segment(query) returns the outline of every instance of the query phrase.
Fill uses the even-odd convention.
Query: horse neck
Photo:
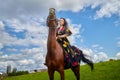
[[[47,46],[48,52],[52,52],[52,54],[56,47],[56,28],[54,26],[53,28],[49,28],[49,32],[48,37]]]

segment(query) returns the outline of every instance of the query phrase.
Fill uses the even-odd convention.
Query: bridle
[[[49,21],[55,21],[55,27],[58,25],[57,20],[55,13],[55,9],[54,8],[50,8],[49,11],[49,16],[47,17],[47,21],[49,24]],[[51,27],[50,27],[48,28],[53,28]],[[53,18],[50,18],[51,17]]]
[[[53,21],[57,19],[56,18],[50,19],[49,16],[47,20]]]
[[[49,18],[49,17],[48,15],[47,22],[50,21],[55,21],[56,26],[55,27],[58,25],[56,17],[54,18]],[[50,27],[48,28],[52,28],[54,27]]]

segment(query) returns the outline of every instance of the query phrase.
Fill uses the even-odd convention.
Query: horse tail
[[[94,69],[94,65],[92,61],[86,58],[82,51],[80,50],[81,55],[80,53],[81,56],[81,60],[86,63],[91,67],[91,71],[92,70]]]

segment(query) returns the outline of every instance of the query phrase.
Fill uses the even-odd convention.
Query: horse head
[[[56,17],[55,10],[54,8],[50,8],[49,11],[49,15],[48,15],[46,23],[48,27],[52,28],[53,27],[57,27],[58,23],[58,21]]]

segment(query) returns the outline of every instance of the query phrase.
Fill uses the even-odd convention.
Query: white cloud
[[[3,44],[1,42],[0,44],[0,49],[2,49],[3,48]]]
[[[49,8],[53,7],[58,11],[70,11],[77,12],[83,9],[84,9],[89,6],[93,9],[97,8],[98,7],[100,8],[97,11],[95,16],[94,17],[95,19],[105,17],[109,17],[113,14],[115,14],[119,16],[120,16],[120,1],[118,0],[76,0],[72,1],[72,0],[71,1],[67,0],[43,0],[45,1],[41,0],[16,0],[18,1],[11,0],[9,1],[7,0],[3,2],[4,1],[0,0],[1,4],[0,2],[0,11],[1,19],[3,19],[8,18],[6,19],[17,18],[22,19],[32,16],[42,17],[47,15],[48,11]],[[45,4],[46,2],[50,4]],[[19,4],[20,6],[17,5]]]
[[[99,46],[98,44],[91,45],[93,46],[91,47],[95,48]]]
[[[46,16],[48,12],[49,8],[53,7],[57,9],[58,9],[59,3],[62,1],[56,0],[43,0],[45,1],[41,0],[21,0],[13,1],[15,0],[7,1],[7,0],[3,2],[4,1],[0,0],[1,4],[0,2],[0,11],[1,11],[0,15],[2,15],[1,18],[3,19],[7,18],[6,19],[18,18],[21,19],[31,17],[29,16],[33,16],[36,17],[34,16],[41,17]],[[63,6],[62,4],[60,7]],[[45,4],[48,3],[50,4]]]
[[[76,39],[80,39],[81,42],[81,32],[82,28],[81,24],[73,24],[70,19],[67,19],[69,26],[70,29],[72,33],[72,35],[67,38],[70,40],[71,45],[74,45],[76,43]]]
[[[4,54],[2,53],[4,52],[0,52],[0,55]]]
[[[93,50],[89,48],[82,48],[81,51],[82,49],[83,53],[87,59],[89,59],[93,61]]]
[[[3,22],[1,20],[0,22],[0,33],[3,32],[4,26]],[[4,47],[3,42],[2,44],[1,40],[3,37],[3,35],[0,35],[0,50]]]
[[[92,50],[96,53],[104,49],[103,48],[103,47],[98,44],[94,44],[93,46],[92,44],[92,48],[95,50]]]
[[[94,55],[94,62],[104,61],[108,60],[108,57],[106,53],[104,52],[99,52],[95,54]]]
[[[6,25],[11,29],[6,30],[8,31],[8,30],[12,32],[17,33],[11,36],[8,32],[4,31],[1,31],[0,34],[0,48],[3,48],[3,46],[7,46],[16,45],[25,46],[34,45],[41,46],[46,43],[47,35],[48,31],[47,27],[42,25],[42,22],[38,24],[38,22],[30,20],[26,23],[23,23],[17,19],[13,19],[12,21],[8,20],[6,22],[7,24]],[[26,38],[22,38],[22,40],[17,34],[20,32],[25,32],[23,33],[25,37]]]
[[[94,17],[95,19],[105,17],[111,17],[113,13],[114,14],[115,14],[119,16],[120,16],[120,0],[104,0],[105,2],[101,5],[100,10],[97,11],[95,16]]]
[[[120,53],[119,51],[116,55],[117,59],[120,59]]]
[[[100,59],[102,60],[106,60],[108,58],[107,54],[103,52],[99,52],[98,54]]]
[[[93,53],[93,50],[88,48],[84,48],[83,50],[82,48],[83,53],[91,57]]]
[[[18,50],[14,48],[8,48],[7,51],[14,52],[16,52]]]
[[[34,55],[39,54],[41,54],[39,53],[44,51],[40,49],[43,49],[39,47],[40,48],[36,48],[28,49],[30,48],[22,49],[21,52],[22,54],[27,55],[33,55],[34,53]],[[32,56],[32,57],[33,57],[34,56]]]
[[[11,26],[11,29],[12,27],[15,32],[21,32],[25,30],[29,32],[37,32],[46,33],[43,31],[41,31],[42,29],[47,30],[45,29],[46,27],[47,26],[43,26],[42,23],[45,23],[46,19],[44,18],[39,18],[41,19],[37,18],[35,18],[39,20],[36,20],[30,18],[26,20],[28,21],[22,22],[18,19],[16,18],[13,19],[5,21],[7,22],[7,25]],[[41,28],[40,29],[40,27],[41,27]]]
[[[94,62],[97,62],[99,58],[98,57],[95,53],[94,58]]]
[[[116,27],[119,27],[120,23],[120,19],[114,22],[114,23]]]
[[[27,49],[21,50],[21,53],[17,54],[13,54],[9,55],[5,54],[1,54],[0,59],[1,70],[4,70],[2,69],[6,70],[7,65],[11,65],[13,69],[15,67],[20,70],[30,70],[44,68],[46,67],[42,64],[46,61],[43,60],[45,60],[46,50],[45,51],[41,51],[41,48],[33,48],[31,49]],[[3,63],[4,61],[4,65]]]
[[[93,46],[92,44],[92,47],[100,50],[104,48],[102,47],[98,44],[94,44]]]
[[[3,30],[4,29],[4,25],[2,21],[0,21],[0,30]]]
[[[94,44],[93,46],[92,44],[92,48],[82,48],[83,53],[88,56],[86,56],[86,57],[94,62],[107,61],[109,58],[107,54],[107,53],[100,51],[104,48],[102,47],[98,44]]]
[[[34,64],[36,63],[32,60],[30,59],[26,60],[28,59],[24,59],[19,61],[19,65],[26,66],[24,65]]]
[[[46,54],[46,45],[48,32],[48,28],[47,27],[42,25],[43,21],[44,23],[43,19],[38,20],[39,22],[33,20],[23,23],[17,19],[13,19],[13,21],[11,21],[7,20],[5,25],[6,25],[10,28],[11,32],[17,33],[13,36],[14,34],[11,35],[6,29],[1,31],[0,32],[0,49],[4,48],[6,46],[13,47],[15,48],[6,48],[6,52],[7,50],[10,54],[8,56],[8,54],[3,51],[0,52],[0,65],[3,67],[0,67],[4,70],[6,70],[6,66],[4,69],[3,65],[4,66],[10,65],[9,64],[13,67],[16,67],[20,69],[18,70],[28,70],[33,69],[46,67],[42,64],[44,63],[44,59]],[[17,34],[22,31],[25,36],[24,38],[20,38],[19,34],[18,36]],[[19,50],[19,47],[23,47],[25,48],[20,48]],[[23,32],[25,29],[26,32]],[[14,54],[14,52],[16,53],[18,54]],[[2,63],[3,61],[4,63],[4,64]],[[18,46],[16,47],[13,46]],[[38,46],[36,47],[33,46]],[[2,53],[4,52],[4,54]],[[32,67],[29,67],[30,66]]]
[[[3,46],[1,48],[5,46],[5,45],[9,45],[7,46],[14,44],[13,42],[18,40],[17,39],[17,38],[9,36],[11,35],[7,33],[8,32],[2,31],[0,33],[0,46]]]
[[[109,58],[107,54],[108,53],[97,51],[99,50],[95,51],[95,49],[86,48],[82,48],[80,49],[84,52],[82,53],[85,54],[85,57],[93,61],[94,62],[106,61],[110,59]],[[96,44],[95,47],[97,46]]]

